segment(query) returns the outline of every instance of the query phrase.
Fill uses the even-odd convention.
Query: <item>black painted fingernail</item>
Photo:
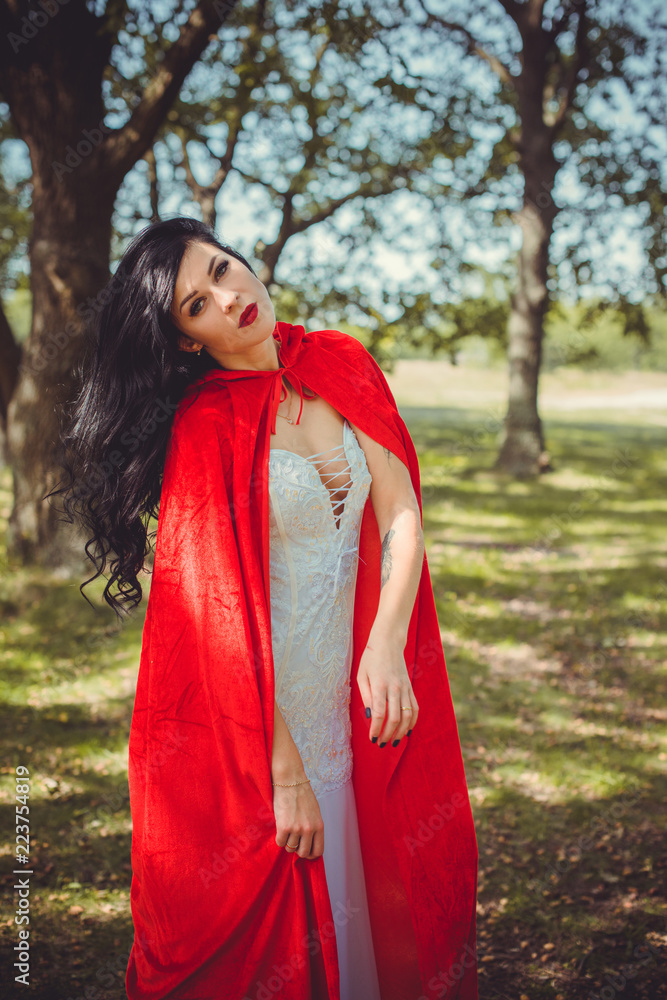
[[[393,748],[394,747],[398,746],[400,739],[396,739],[392,744]]]
[[[412,731],[412,729],[408,731],[407,736],[409,737]]]
[[[386,746],[386,741],[384,742],[379,745],[381,749],[382,748],[385,746]]]
[[[371,711],[370,707],[366,707],[365,712],[366,718],[370,718],[371,716]]]
[[[372,738],[372,743],[376,743],[378,738],[377,736]]]

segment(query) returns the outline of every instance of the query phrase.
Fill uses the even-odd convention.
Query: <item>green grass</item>
[[[81,997],[85,986],[89,988],[88,1000],[125,996],[124,977],[133,932],[129,904],[131,826],[127,777],[127,746],[136,679],[142,622],[138,617],[119,630],[112,612],[100,604],[100,586],[88,588],[97,606],[93,611],[79,594],[78,583],[49,578],[32,569],[8,568],[3,548],[0,593],[0,735],[3,744],[0,807],[3,831],[3,883],[0,952],[7,982],[13,961],[12,950],[18,939],[14,916],[15,905],[13,848],[15,767],[22,764],[30,770],[30,866],[34,871],[30,884],[31,995],[56,1000]],[[4,528],[9,510],[9,477],[3,469],[0,505]],[[3,996],[21,995],[18,984]]]
[[[616,409],[550,414],[545,424],[555,471],[534,482],[516,482],[491,472],[498,432],[484,404],[432,405],[400,405],[421,459],[426,543],[481,853],[478,917],[480,998],[586,998],[613,982],[623,999],[664,997],[666,928],[664,832],[667,820],[665,721],[667,554],[667,462],[663,414],[623,420]],[[5,858],[0,954],[7,960],[16,941],[11,887],[14,767],[26,763],[32,774],[32,997],[74,999],[92,985],[100,998],[121,997],[132,930],[129,902],[131,833],[126,772],[128,738],[141,636],[141,616],[118,630],[110,611],[89,609],[72,581],[49,579],[31,568],[9,568],[2,554],[0,712],[4,767],[0,786]],[[4,471],[0,516],[7,519],[9,477]],[[622,990],[617,979],[623,967],[631,966]]]
[[[623,965],[632,965],[622,996],[663,997],[667,910],[664,897],[666,805],[665,664],[667,660],[667,457],[663,427],[619,426],[616,413],[612,419],[546,420],[546,432],[555,471],[535,482],[518,482],[490,472],[496,448],[495,427],[485,429],[484,411],[402,407],[420,457],[428,554],[476,823],[480,855],[478,923],[481,997],[585,997],[616,981]],[[632,950],[647,945],[659,952]]]

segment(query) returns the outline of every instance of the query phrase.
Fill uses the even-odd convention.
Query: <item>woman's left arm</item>
[[[381,588],[378,609],[365,649],[360,660],[357,680],[364,705],[371,710],[370,739],[381,747],[391,740],[394,746],[416,723],[419,710],[405,663],[404,654],[409,624],[421,577],[424,554],[424,541],[419,507],[408,469],[400,459],[365,433],[354,427],[359,442],[364,451],[372,482],[370,494],[382,542],[381,557]]]

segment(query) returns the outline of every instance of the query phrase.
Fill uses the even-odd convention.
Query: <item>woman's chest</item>
[[[371,480],[363,451],[350,424],[345,420],[341,429],[341,442],[321,452],[303,456],[289,449],[272,447],[269,460],[269,480],[271,496],[276,515],[298,532],[337,528],[349,523],[363,507],[369,492]]]
[[[350,461],[350,451],[358,451],[360,447],[355,437],[351,442],[346,433],[346,420],[333,406],[319,396],[309,400],[305,395],[300,421],[296,423],[299,400],[293,396],[287,402],[292,404],[286,406],[284,401],[279,407],[276,418],[276,433],[271,435],[270,441],[272,468],[292,473],[295,466],[301,469],[306,482],[312,482],[314,469],[329,492],[334,503],[342,504],[353,483]],[[277,464],[277,456],[285,456],[290,470],[285,469],[284,458]],[[311,469],[304,465],[310,463]]]

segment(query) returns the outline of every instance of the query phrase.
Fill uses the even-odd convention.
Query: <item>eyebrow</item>
[[[188,300],[198,293],[196,289],[185,297],[181,304],[179,308],[179,312],[181,312],[183,307]],[[215,254],[211,259],[208,267],[207,274],[210,275],[215,261],[220,254]]]

